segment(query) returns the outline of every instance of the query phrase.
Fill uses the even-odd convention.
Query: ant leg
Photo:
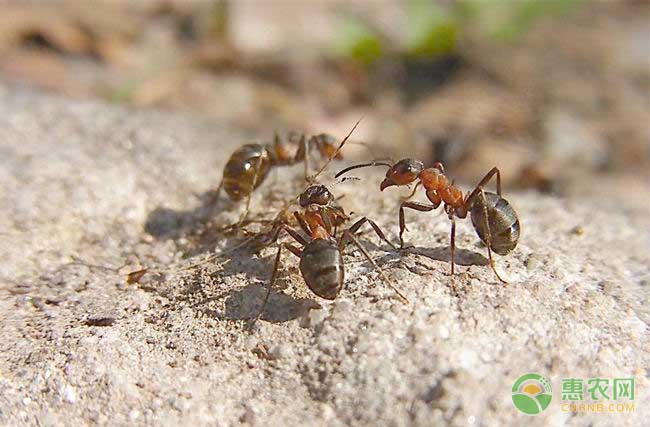
[[[290,244],[284,244],[285,248],[289,250],[292,253],[299,258],[301,257],[302,251],[301,249]]]
[[[273,270],[270,282],[267,286],[267,291],[262,304],[261,309],[251,324],[252,327],[260,318],[264,312],[272,289],[276,280],[279,268],[282,249],[284,247],[298,257],[300,257],[302,252],[301,249],[286,243],[284,243],[278,246],[278,251],[275,258]],[[274,237],[274,242],[279,237],[279,233],[284,230],[304,247],[308,242],[301,236],[293,230],[285,225],[281,225],[278,229]]]
[[[295,210],[293,214],[298,223],[301,228],[307,235],[311,235],[311,233],[310,229],[303,216],[300,212],[296,211]]]
[[[300,257],[301,251],[300,249],[288,244],[279,245],[278,250],[276,254],[272,275],[270,281],[267,286],[267,290],[259,312],[250,325],[252,326],[260,319],[264,312],[270,296],[271,290],[274,286],[278,274],[280,263],[282,248],[284,247],[297,256]]]
[[[508,283],[500,277],[495,267],[495,263],[492,256],[491,245],[491,233],[488,220],[487,201],[482,187],[479,187],[479,195],[483,200],[483,213],[486,237],[486,241],[485,242],[487,247],[488,253],[489,262],[492,269],[498,280],[505,284]]]
[[[453,215],[450,215],[451,225],[450,237],[451,259],[451,273],[452,277],[454,275],[455,259],[455,238],[456,224]]]
[[[267,290],[259,312],[250,325],[252,326],[260,319],[265,310],[270,294],[271,290],[275,283],[279,267],[282,249],[283,245],[279,245],[276,255],[272,275],[270,281],[267,286]]]
[[[288,226],[283,224],[282,224],[275,237],[276,241],[279,235],[279,232],[283,230],[287,232],[294,240],[298,241],[301,245],[305,246],[308,242],[306,239],[297,232]],[[307,233],[309,234],[308,230],[307,228]]]
[[[400,205],[399,216],[399,221],[400,231],[399,235],[400,243],[400,249],[404,248],[403,234],[407,229],[405,224],[404,213],[404,209],[407,208],[413,209],[418,211],[427,212],[432,210],[436,208],[436,206],[423,204],[418,202],[404,202]]]
[[[294,230],[287,225],[282,223],[275,226],[269,231],[268,235],[271,235],[273,232],[272,236],[268,242],[269,245],[276,242],[279,238],[280,233],[284,230],[288,234],[295,240],[303,246],[305,246],[308,242],[304,237]],[[254,239],[254,237],[247,240]]]
[[[497,167],[493,167],[483,178],[477,185],[470,195],[466,199],[465,203],[469,211],[474,198],[477,197],[480,191],[483,191],[483,187],[489,182],[492,177],[496,174],[496,180],[497,194],[501,197],[501,178],[499,169]]]
[[[386,237],[384,233],[378,225],[373,221],[367,217],[363,217],[350,227],[348,230],[350,233],[355,234],[362,225],[368,222],[371,226],[380,239],[387,243],[394,251],[396,248]]]
[[[248,216],[250,208],[250,204],[252,195],[252,192],[247,195],[245,209],[238,222],[234,224],[236,226],[241,224],[245,222]]]
[[[404,303],[409,304],[409,300],[394,286],[392,284],[389,278],[385,274],[383,270],[378,266],[367,251],[361,244],[355,236],[349,230],[345,230],[342,238],[339,244],[341,248],[345,245],[346,241],[348,240],[354,243],[364,256],[373,266],[378,272],[387,285],[389,287],[397,294]]]
[[[332,223],[331,218],[332,217],[328,214],[328,210],[327,207],[320,207],[319,210],[319,215],[322,220],[324,226],[326,230],[329,235],[334,235],[337,233],[332,234],[332,229],[336,229],[335,228]]]

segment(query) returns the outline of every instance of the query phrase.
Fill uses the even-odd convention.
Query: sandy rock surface
[[[561,425],[638,425],[650,415],[649,372],[650,221],[646,208],[593,198],[562,200],[531,193],[506,193],[522,221],[523,234],[516,252],[496,261],[509,285],[499,284],[486,264],[486,254],[468,220],[458,222],[459,274],[449,277],[448,221],[441,213],[408,214],[410,251],[399,254],[369,234],[361,236],[365,246],[411,302],[402,304],[358,251],[346,250],[346,287],[334,303],[319,300],[306,289],[299,275],[296,258],[286,252],[281,277],[262,319],[250,332],[246,319],[255,314],[271,271],[276,248],[265,248],[258,257],[245,249],[227,252],[239,239],[205,232],[199,245],[193,237],[206,221],[224,225],[237,219],[240,208],[225,200],[209,201],[227,156],[248,137],[220,123],[161,113],[133,111],[94,103],[73,101],[0,87],[0,423],[7,425],[293,425]],[[561,378],[630,377],[636,378],[635,414],[572,414],[560,411]],[[382,170],[359,172],[360,180],[332,186],[346,209],[373,217],[396,240],[398,191],[377,191]],[[556,393],[549,409],[533,418],[519,414],[512,406],[510,390],[515,379],[528,371],[549,375]],[[301,167],[279,170],[262,186],[253,201],[254,215],[262,211],[273,214],[282,201],[299,192]],[[126,283],[128,273],[145,267],[150,269],[138,283]],[[331,183],[331,169],[323,181]]]

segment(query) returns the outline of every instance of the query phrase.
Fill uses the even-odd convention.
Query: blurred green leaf
[[[428,34],[410,49],[410,53],[415,56],[424,57],[437,57],[454,51],[456,46],[457,32],[457,26],[454,24],[441,24],[431,29]]]
[[[414,0],[409,3],[408,9],[409,25],[408,29],[410,33],[407,48],[408,53],[417,57],[426,57],[430,58],[447,54],[455,50],[458,33],[458,25],[456,21],[447,10],[430,1]]]
[[[380,36],[373,31],[372,29],[359,19],[349,17],[345,20],[339,33],[340,37],[336,49],[340,55],[348,57],[367,65],[372,63],[381,58],[384,54],[384,50]]]

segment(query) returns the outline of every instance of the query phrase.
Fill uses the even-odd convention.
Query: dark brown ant
[[[486,244],[490,265],[496,276],[501,282],[506,283],[498,274],[492,255],[492,251],[500,255],[506,255],[516,247],[521,231],[519,220],[516,213],[507,200],[501,196],[501,180],[499,168],[494,167],[485,175],[472,192],[463,197],[463,192],[445,177],[443,165],[438,161],[429,168],[425,168],[423,162],[413,159],[403,159],[393,165],[379,161],[351,166],[340,171],[334,177],[338,177],[353,169],[371,166],[387,166],[389,169],[380,185],[381,191],[390,186],[402,186],[417,182],[409,198],[414,194],[420,184],[424,186],[427,197],[431,204],[419,203],[406,200],[401,203],[399,211],[400,241],[400,248],[404,248],[403,234],[406,229],[403,209],[407,208],[425,212],[436,209],[443,202],[445,210],[451,222],[450,244],[451,252],[451,273],[454,274],[455,238],[455,217],[466,218],[469,212],[474,227],[480,239]],[[483,187],[496,175],[497,193],[486,192]]]
[[[299,197],[299,203],[304,212],[295,211],[293,214],[301,229],[308,235],[308,239],[284,223],[277,225],[273,241],[277,241],[281,231],[285,231],[302,246],[302,249],[289,243],[281,243],[276,254],[272,275],[260,311],[253,322],[258,320],[264,312],[271,290],[275,283],[279,269],[282,249],[286,248],[300,259],[299,268],[302,276],[309,289],[316,295],[324,299],[333,300],[337,297],[344,285],[344,270],[343,251],[347,243],[353,242],[364,256],[378,271],[382,278],[388,285],[403,301],[408,302],[407,298],[392,285],[382,270],[354,235],[363,224],[369,223],[377,235],[392,248],[396,249],[375,222],[366,217],[361,218],[337,237],[337,229],[349,219],[329,190],[324,185],[311,185]]]
[[[314,181],[309,175],[309,157],[311,152],[316,150],[322,158],[327,159],[327,163],[333,159],[339,160],[343,158],[335,143],[336,139],[332,135],[323,133],[306,138],[304,134],[299,136],[295,133],[290,133],[285,142],[276,134],[273,143],[262,144],[256,143],[244,145],[236,150],[230,157],[224,168],[222,180],[215,193],[218,195],[222,187],[231,200],[238,201],[246,197],[246,208],[239,222],[243,222],[248,215],[252,193],[266,178],[273,167],[293,165],[304,161],[305,178],[309,183]]]

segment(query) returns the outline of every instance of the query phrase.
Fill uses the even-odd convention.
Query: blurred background
[[[365,117],[354,138],[372,143],[372,154],[357,150],[356,157],[416,157],[428,163],[443,161],[450,176],[471,185],[494,165],[501,167],[508,190],[529,189],[566,196],[590,194],[623,198],[647,207],[650,158],[650,3],[643,1],[520,0],[516,1],[363,1],[355,2],[279,0],[269,1],[72,0],[52,2],[10,2],[0,5],[0,83],[23,85],[73,97],[100,99],[133,107],[178,111],[210,117],[242,129],[254,139],[270,139],[274,131],[329,132],[342,137],[361,116]]]

